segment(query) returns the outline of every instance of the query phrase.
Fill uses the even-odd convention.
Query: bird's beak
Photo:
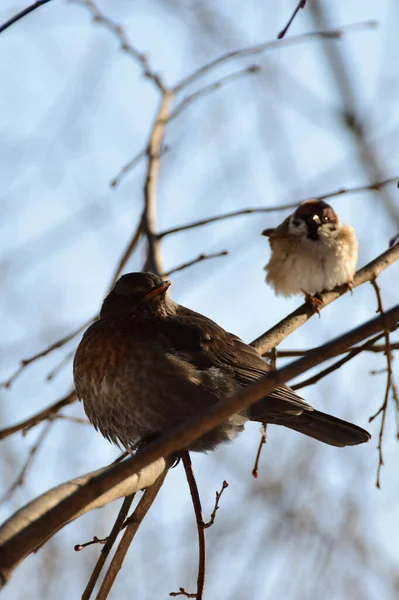
[[[268,237],[276,230],[273,228],[269,228],[264,230],[263,230],[261,235]]]
[[[171,285],[171,281],[167,280],[166,280],[164,281],[163,281],[147,293],[144,298],[147,302],[147,300],[151,300],[160,295],[164,295],[168,289]]]
[[[313,220],[316,224],[320,226],[322,223],[320,217],[316,214],[315,213],[312,217],[312,222]]]

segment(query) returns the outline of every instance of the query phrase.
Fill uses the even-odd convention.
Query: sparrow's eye
[[[329,222],[330,220],[331,219],[327,216],[324,216],[323,218],[323,222]]]
[[[293,220],[293,224],[295,227],[299,227],[301,223],[302,222],[298,219],[294,219],[296,220]]]

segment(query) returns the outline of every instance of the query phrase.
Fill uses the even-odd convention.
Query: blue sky
[[[159,96],[133,60],[120,51],[113,35],[92,23],[87,10],[75,3],[54,0],[0,35],[1,193],[2,214],[0,244],[2,337],[0,371],[4,379],[26,358],[96,314],[112,273],[142,210],[143,162],[114,190],[108,185],[120,168],[145,146]],[[258,74],[239,79],[193,104],[167,127],[165,140],[170,150],[162,157],[158,207],[158,230],[236,209],[284,204],[345,187],[372,183],[374,176],[341,118],[344,101],[321,41],[314,41],[227,63],[201,81],[201,86],[254,63],[262,67]],[[295,544],[284,540],[284,505],[316,515],[322,530],[334,532],[334,518],[342,519],[343,503],[354,502],[359,522],[371,527],[369,536],[380,549],[384,567],[368,570],[369,589],[387,599],[395,596],[381,573],[392,564],[398,569],[397,447],[393,409],[386,430],[382,492],[374,489],[379,422],[369,425],[374,439],[365,447],[342,450],[324,448],[289,431],[271,430],[258,482],[249,476],[258,440],[258,425],[250,425],[238,441],[208,456],[193,457],[205,506],[211,511],[215,491],[226,478],[230,484],[209,537],[209,598],[221,591],[228,561],[241,578],[228,597],[276,598],[296,596],[281,572],[288,570],[300,581],[314,568],[314,546],[298,533],[298,544],[305,548],[300,559],[292,554]],[[173,276],[173,298],[209,316],[249,342],[294,309],[301,301],[277,299],[264,282],[263,266],[268,259],[267,241],[259,232],[280,222],[287,213],[272,213],[228,220],[164,238],[163,257],[166,270],[201,254],[227,249],[229,256],[204,262]],[[170,85],[223,52],[273,39],[286,21],[296,2],[241,2],[198,3],[108,0],[97,5],[123,27],[136,48],[147,53],[151,65]],[[398,129],[397,6],[393,1],[323,1],[329,28],[376,18],[380,27],[345,35],[337,44],[348,75],[355,114],[363,124],[370,145],[386,177],[399,175],[397,133]],[[196,542],[191,509],[181,469],[174,469],[145,526],[115,589],[115,598],[135,584],[138,598],[168,593],[182,585],[192,589],[195,579]],[[72,545],[108,531],[116,507],[109,507],[74,523],[18,569],[4,592],[5,597],[76,597],[81,590],[96,556],[96,548],[74,555]],[[0,510],[3,519],[33,497],[57,483],[105,464],[116,456],[116,450],[89,427],[62,421],[53,426],[22,488]],[[303,393],[309,403],[365,426],[384,398],[385,375],[369,376],[369,370],[384,368],[383,356],[362,356]],[[392,213],[399,214],[398,190],[394,184],[380,195],[373,192],[339,197],[332,202],[344,222],[354,224],[360,239],[359,267],[385,250],[399,226]],[[26,370],[9,391],[1,391],[1,420],[5,425],[19,421],[62,396],[71,382],[71,362],[49,383],[43,379],[67,352],[63,348]],[[377,301],[371,285],[366,285],[329,307],[282,343],[283,348],[313,347],[374,316]],[[40,431],[3,441],[2,482],[7,490]],[[399,271],[396,264],[379,278],[386,309],[397,302]],[[289,35],[317,30],[309,6],[297,16]],[[324,565],[333,571],[347,551],[338,539]],[[26,5],[22,2],[6,0],[0,10],[1,23]],[[145,252],[140,247],[129,263],[129,270],[140,270]],[[161,574],[153,590],[146,577],[153,564]],[[275,504],[272,481],[281,486],[281,472],[289,474]],[[329,583],[328,600],[340,597],[339,581]],[[267,590],[258,572],[263,560],[267,567]],[[75,404],[65,414],[83,416],[82,406]],[[265,531],[274,536],[273,549],[261,540]],[[245,540],[242,550],[230,558],[231,550]],[[326,582],[319,578],[315,584],[319,596]],[[281,521],[281,540],[271,526]],[[33,571],[32,586],[26,590],[26,576]],[[141,575],[128,579],[133,564]],[[365,566],[353,568],[363,578]],[[303,597],[312,598],[312,591],[305,589]]]

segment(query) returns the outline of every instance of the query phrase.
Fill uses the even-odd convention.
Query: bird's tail
[[[293,416],[281,416],[271,422],[294,430],[327,444],[338,447],[342,447],[356,445],[369,441],[372,437],[367,431],[356,425],[325,413],[315,410],[311,411],[304,411],[301,415]]]

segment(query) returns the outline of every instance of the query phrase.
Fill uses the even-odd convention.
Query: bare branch
[[[90,421],[87,419],[77,417],[69,415],[61,414],[56,414],[51,417],[52,422],[53,421],[58,420],[62,420],[71,422],[77,424],[87,425],[91,425]]]
[[[67,523],[90,510],[103,505],[116,497],[116,494],[127,495],[143,487],[140,478],[148,483],[155,468],[163,472],[165,465],[164,456],[171,456],[233,415],[245,409],[252,404],[269,394],[272,390],[309,369],[335,356],[350,345],[357,344],[385,329],[390,330],[399,323],[399,305],[370,321],[311,351],[305,356],[280,369],[269,373],[263,378],[233,395],[200,412],[194,417],[168,431],[157,439],[152,441],[133,457],[105,469],[62,485],[34,501],[11,517],[0,530],[0,573],[2,580],[6,581],[17,564]]]
[[[33,4],[19,12],[7,21],[0,26],[0,34],[27,15],[34,11],[38,8],[51,1],[49,0],[38,0]]]
[[[292,350],[278,350],[278,358],[289,358],[302,356],[306,354],[310,349],[304,350]],[[385,352],[385,344],[375,344],[371,346],[364,348],[363,352],[364,351],[374,353],[378,353]],[[399,343],[391,343],[391,350],[399,350]],[[351,352],[357,350],[360,346],[355,346],[347,349],[343,352]],[[263,354],[264,357],[271,358],[272,353],[271,351]]]
[[[263,448],[263,447],[267,442],[267,424],[265,423],[263,424],[262,425],[261,432],[261,436],[258,448],[255,459],[254,466],[252,472],[253,477],[256,478],[258,477],[258,472],[260,459]]]
[[[167,272],[162,275],[163,277],[167,277],[175,273],[183,270],[205,260],[224,256],[228,255],[228,251],[224,250],[216,253],[204,254],[200,254],[197,258],[187,262],[183,263]]]
[[[144,148],[132,159],[122,167],[115,177],[110,181],[110,186],[114,188],[118,186],[124,176],[132,170],[146,155],[148,150]]]
[[[74,355],[76,351],[75,347],[73,350],[69,352],[60,360],[58,364],[53,367],[47,374],[45,378],[47,382],[48,381],[52,381],[73,358]]]
[[[379,410],[369,420],[370,422],[376,418],[380,414],[382,415],[380,428],[378,445],[379,461],[377,469],[376,485],[377,489],[381,487],[380,483],[381,469],[384,464],[382,448],[383,438],[386,420],[386,416],[388,405],[389,396],[392,389],[393,398],[396,404],[396,408],[398,409],[398,397],[393,376],[392,364],[393,358],[390,340],[390,331],[386,327],[383,334],[385,338],[386,350],[385,352],[387,364],[387,377],[385,393],[383,402]],[[381,291],[376,279],[376,277],[370,281],[376,293],[377,303],[377,312],[383,315],[384,311],[382,300]]]
[[[209,520],[209,521],[203,524],[204,528],[208,528],[212,526],[215,522],[216,514],[219,509],[219,505],[221,497],[224,491],[228,487],[229,483],[225,480],[224,480],[221,487],[220,492],[216,492],[215,504]]]
[[[145,492],[131,517],[126,520],[126,530],[112,560],[97,596],[97,600],[106,600],[118,573],[122,567],[125,556],[132,541],[147,513],[151,507],[157,495],[165,480],[168,470],[165,470]]]
[[[93,319],[87,321],[77,329],[68,334],[47,347],[38,353],[27,359],[22,359],[20,366],[8,379],[0,384],[0,388],[1,387],[9,388],[14,381],[18,378],[25,368],[42,357],[46,356],[55,350],[60,348],[66,344],[87,327],[92,323]]]
[[[181,456],[185,471],[187,480],[189,487],[193,505],[197,528],[199,548],[198,563],[197,588],[195,596],[196,600],[202,600],[203,598],[205,584],[206,562],[206,547],[205,524],[202,511],[201,502],[189,452],[186,450],[182,450]]]
[[[219,221],[231,218],[245,215],[278,212],[289,210],[296,208],[303,202],[310,199],[323,200],[348,194],[353,194],[370,191],[378,191],[385,186],[397,182],[398,177],[393,177],[367,185],[348,188],[343,188],[324,194],[292,203],[272,206],[270,207],[258,207],[242,209],[203,219],[166,230],[158,234],[159,239],[178,232],[184,231]]]
[[[255,340],[252,344],[262,355],[278,345],[284,339],[314,315],[313,309],[305,302],[300,307]],[[389,266],[399,259],[399,245],[396,245],[385,252],[357,272],[354,279],[353,288],[357,287],[362,284],[376,277]],[[323,301],[323,308],[347,292],[349,288],[347,285],[342,285],[329,292],[325,292],[320,295]]]
[[[147,175],[144,188],[144,195],[143,232],[147,239],[147,257],[144,269],[159,274],[163,272],[160,248],[160,239],[156,232],[156,205],[157,193],[160,165],[160,154],[164,136],[166,123],[170,115],[170,107],[173,97],[173,92],[169,91],[165,91],[162,98],[152,130],[150,137],[148,156]]]
[[[271,41],[257,45],[233,51],[224,54],[204,65],[180,81],[174,88],[175,93],[180,91],[216,67],[235,58],[258,55],[268,50],[296,45],[312,39],[340,39],[342,36],[352,32],[365,30],[377,27],[378,23],[375,21],[364,21],[366,22],[357,23],[331,30],[298,35],[284,40]]]
[[[253,65],[234,73],[230,74],[221,78],[215,82],[207,85],[184,98],[173,111],[169,117],[168,122],[180,115],[191,103],[225,86],[225,85],[243,77],[243,76],[259,72],[260,68],[258,65]]]
[[[82,543],[74,545],[74,549],[77,553],[84,549],[92,545],[99,544],[104,545],[106,542],[108,538],[103,538],[101,539],[96,536],[93,536],[93,539],[87,542]]]
[[[140,66],[143,72],[143,75],[154,83],[157,89],[163,94],[166,90],[164,84],[161,79],[161,77],[152,70],[148,61],[147,55],[139,51],[130,43],[122,26],[114,22],[99,10],[94,0],[72,0],[73,2],[86,8],[91,14],[94,22],[102,25],[117,38],[121,45],[121,50],[133,58]]]
[[[37,413],[31,417],[15,425],[0,430],[0,440],[1,440],[19,431],[23,431],[25,433],[30,429],[45,420],[54,418],[54,415],[62,408],[72,403],[77,400],[76,392],[73,390],[64,397],[59,400],[45,409]]]
[[[300,9],[304,9],[306,5],[306,0],[300,0],[297,6],[294,11],[285,27],[280,32],[277,36],[277,39],[281,39],[284,37]]]
[[[121,530],[127,516],[135,494],[133,493],[126,497],[123,502],[114,524],[110,533],[106,540],[105,544],[101,551],[100,555],[86,587],[82,595],[81,600],[89,600],[96,584],[102,569],[106,561],[116,539]]]
[[[197,598],[197,597],[196,593],[190,593],[185,590],[185,588],[181,587],[180,587],[178,592],[170,592],[170,594],[169,595],[173,597],[182,596],[192,599],[193,598]]]
[[[111,291],[131,256],[138,244],[141,236],[143,232],[143,217],[141,217],[137,226],[128,244],[121,257],[111,278],[110,285],[109,283],[107,294]]]
[[[367,347],[373,345],[377,341],[381,339],[385,334],[383,333],[376,336],[361,346],[351,351],[348,348],[348,354],[344,357],[336,362],[332,365],[310,378],[292,386],[295,391],[316,383],[323,378],[342,367],[342,366],[367,349]]]
[[[0,498],[0,504],[8,500],[16,490],[16,489],[24,484],[25,478],[28,471],[31,466],[38,451],[43,444],[52,424],[54,424],[50,420],[44,427],[37,440],[34,444],[30,449],[28,456],[19,474],[16,479],[5,494]]]

